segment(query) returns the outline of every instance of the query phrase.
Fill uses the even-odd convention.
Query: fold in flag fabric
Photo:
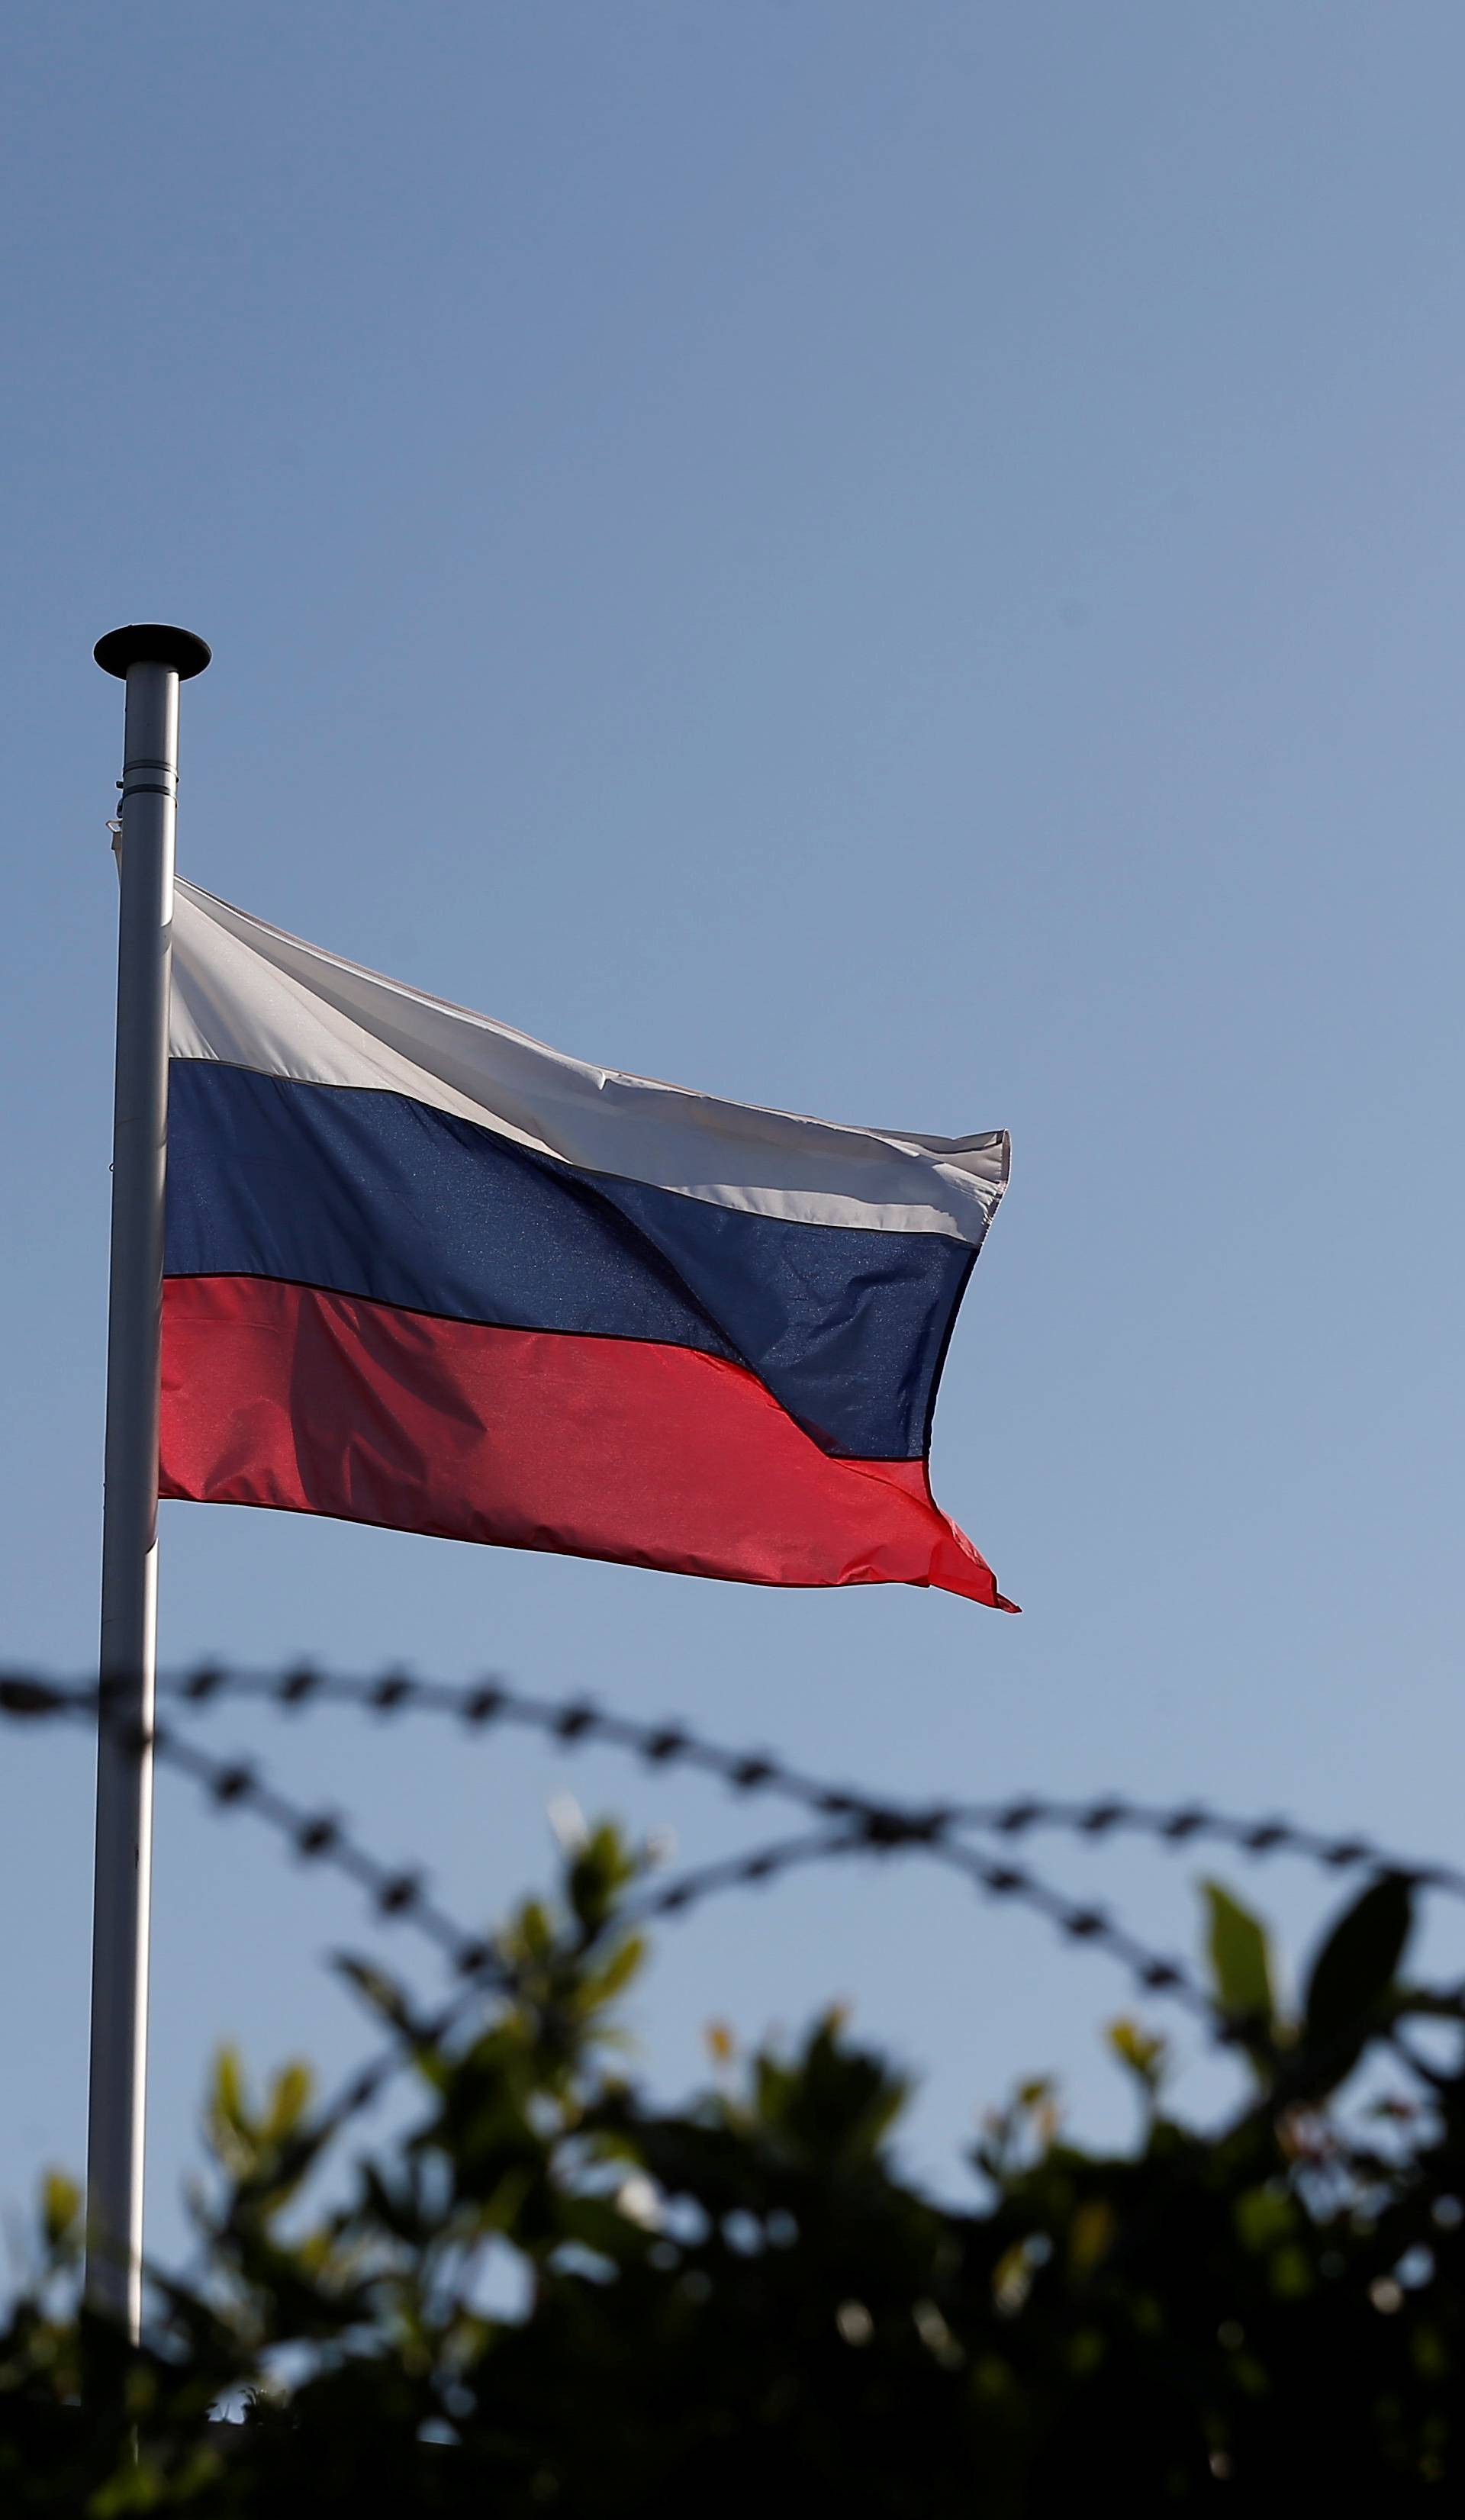
[[[988,1566],[932,1498],[926,1463],[938,1380],[962,1292],[1008,1176],[1005,1133],[952,1140],[826,1124],[584,1065],[494,1022],[306,945],[180,880],[174,913],[160,1463],[163,1496],[311,1512],[422,1533],[779,1586],[927,1584],[1006,1609]]]

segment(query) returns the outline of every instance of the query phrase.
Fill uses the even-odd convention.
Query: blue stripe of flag
[[[714,1205],[674,1192],[576,1169],[401,1095],[280,1079],[207,1060],[173,1060],[170,1081],[166,1265],[168,1276],[258,1276],[334,1290],[453,1320],[680,1345],[747,1364],[793,1418],[828,1451],[846,1458],[896,1461],[923,1457],[941,1357],[975,1253],[953,1238],[792,1223]]]

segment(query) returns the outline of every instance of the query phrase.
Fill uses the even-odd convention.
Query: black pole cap
[[[194,634],[179,627],[155,624],[134,624],[115,629],[100,638],[94,649],[95,661],[107,672],[124,680],[130,666],[145,661],[174,668],[181,680],[192,678],[206,668],[211,658],[210,646]]]

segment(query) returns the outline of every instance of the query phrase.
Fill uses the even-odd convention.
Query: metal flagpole
[[[106,1419],[100,1672],[108,1696],[98,1748],[87,2186],[87,2296],[94,2307],[140,2331],[149,1925],[156,1645],[158,1455],[168,1019],[179,687],[210,662],[209,647],[186,630],[134,624],[107,634],[95,647],[96,662],[126,683],[119,857],[120,894]]]

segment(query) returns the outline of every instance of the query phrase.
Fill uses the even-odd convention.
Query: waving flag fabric
[[[174,917],[160,1479],[163,1495],[322,1513],[394,1528],[775,1585],[920,1583],[1007,1608],[982,1556],[934,1504],[925,1465],[938,1380],[961,1294],[1007,1178],[1005,1134],[950,1140],[822,1124],[584,1065],[509,1028],[349,964],[179,882]]]

